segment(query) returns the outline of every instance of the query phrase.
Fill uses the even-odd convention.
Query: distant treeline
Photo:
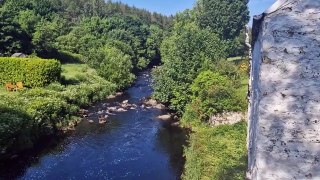
[[[165,16],[159,13],[151,12],[147,10],[134,7],[128,5],[121,2],[113,2],[110,0],[106,1],[102,0],[21,0],[17,1],[7,0],[0,0],[0,6],[6,3],[9,4],[16,5],[15,10],[21,10],[21,8],[26,8],[35,10],[36,13],[39,13],[39,15],[47,15],[53,12],[58,14],[68,19],[72,22],[76,22],[85,17],[90,17],[97,16],[103,18],[112,16],[117,14],[128,15],[134,15],[145,21],[147,23],[154,23],[162,27],[167,27],[171,26],[173,16]]]

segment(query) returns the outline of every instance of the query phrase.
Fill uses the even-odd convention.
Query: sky
[[[120,1],[130,5],[134,5],[135,7],[142,8],[146,9],[153,12],[156,12],[167,15],[173,15],[186,9],[190,9],[194,6],[195,0],[113,0],[116,1]],[[260,14],[269,7],[276,1],[274,0],[250,0],[249,4],[250,16],[255,15]],[[250,25],[251,23],[253,21],[250,21]]]

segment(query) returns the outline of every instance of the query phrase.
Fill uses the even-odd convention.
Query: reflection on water
[[[96,123],[91,124],[84,120],[72,134],[64,138],[57,140],[44,141],[44,146],[50,148],[38,148],[35,154],[25,154],[26,157],[7,163],[3,166],[0,166],[0,178],[9,179],[15,178],[28,179],[136,179],[179,179],[182,171],[184,160],[182,156],[182,152],[186,139],[184,131],[178,128],[171,127],[156,119],[156,116],[166,112],[155,109],[146,109],[138,107],[139,108],[119,113],[114,116],[110,116],[108,123],[104,125],[100,125]],[[149,71],[140,75],[135,85],[128,89],[124,95],[113,101],[108,101],[99,103],[89,109],[89,113],[96,113],[101,110],[105,109],[105,103],[115,104],[124,100],[129,100],[129,103],[140,105],[142,98],[150,96],[152,92],[150,85]],[[91,118],[97,123],[97,115],[93,114]]]

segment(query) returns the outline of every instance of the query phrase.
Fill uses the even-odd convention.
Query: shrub
[[[2,99],[3,99],[0,103],[0,151],[5,152],[10,151],[14,151],[11,149],[15,148],[15,150],[22,148],[17,144],[23,136],[30,137],[30,128],[32,123],[31,118],[27,113],[25,113],[23,106],[19,106],[20,102],[15,99],[6,98],[4,97],[0,97]],[[1,153],[0,155],[0,160],[1,158]],[[28,144],[29,147],[29,143],[25,143]]]
[[[103,60],[102,61],[99,66],[98,73],[99,75],[103,77],[107,80],[117,85],[119,89],[120,88],[123,88],[127,86],[133,82],[135,78],[134,74],[132,74],[132,72],[133,66],[129,56],[124,54],[122,51],[116,48],[108,48],[108,47],[104,49],[104,55],[105,55]]]
[[[21,81],[27,86],[32,87],[41,87],[47,85],[51,83],[59,80],[61,71],[61,66],[59,62],[55,60],[47,60],[35,58],[16,58],[0,57],[0,83],[4,84],[5,83],[11,82],[13,83]]]
[[[62,63],[79,63],[83,62],[83,56],[79,54],[76,54],[65,51],[59,51],[53,56],[56,60],[57,59]]]
[[[241,122],[234,125],[224,125],[212,128],[205,127],[199,128],[196,132],[191,135],[189,147],[185,148],[184,153],[186,158],[185,169],[182,179],[188,180],[191,179],[206,179],[229,180],[245,179],[245,172],[247,168],[247,160],[246,137],[246,122]]]
[[[190,123],[197,120],[205,121],[209,119],[209,117],[217,113],[221,113],[223,111],[238,111],[242,110],[245,106],[237,95],[234,85],[233,81],[226,76],[210,71],[204,71],[195,79],[190,87],[192,94],[192,102],[187,105],[182,121],[185,123]]]

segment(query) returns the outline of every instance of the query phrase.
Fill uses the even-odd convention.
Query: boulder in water
[[[88,120],[88,122],[91,124],[95,122],[92,120]]]
[[[156,106],[158,104],[156,100],[152,99],[150,99],[144,102],[145,105]]]
[[[168,121],[166,120],[171,120],[172,118],[170,114],[166,114],[168,115],[161,115],[157,117],[158,119]]]
[[[113,99],[117,97],[114,95],[110,95],[106,98],[109,99]]]
[[[117,91],[116,96],[120,96],[123,95],[123,92],[118,92]]]
[[[116,111],[119,112],[125,112],[128,111],[123,108],[120,108]]]

